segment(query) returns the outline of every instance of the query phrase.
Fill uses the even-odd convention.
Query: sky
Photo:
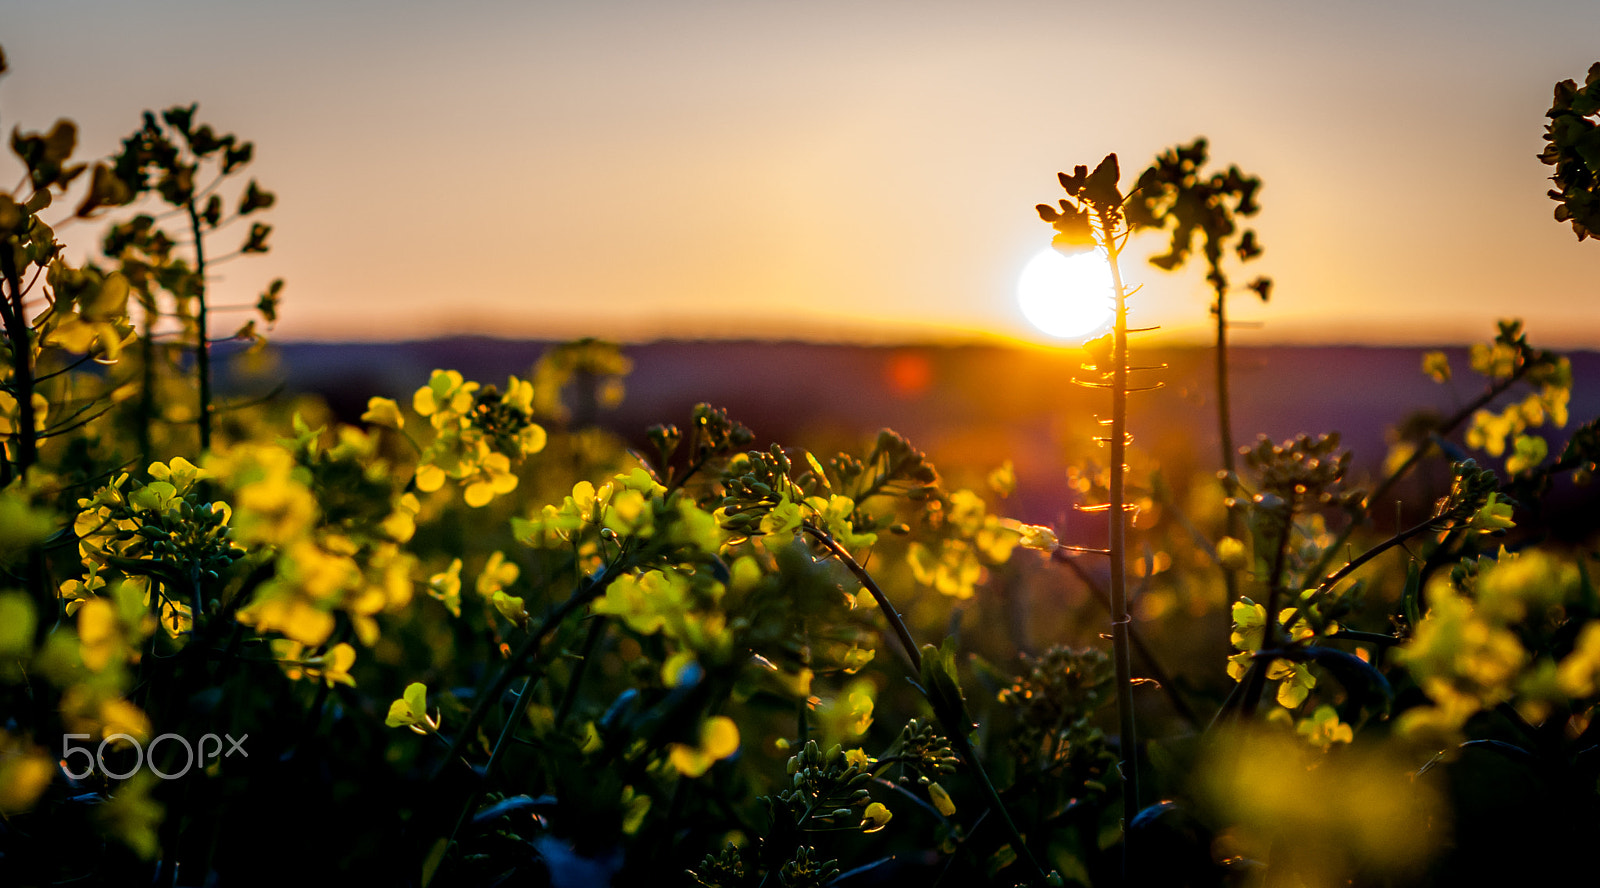
[[[12,70],[0,83],[0,127],[42,130],[62,116],[80,124],[80,157],[109,155],[149,110],[198,101],[201,119],[257,144],[251,173],[278,195],[270,253],[219,268],[218,299],[250,302],[269,278],[287,279],[278,339],[373,340],[469,333],[617,338],[778,336],[830,340],[1045,339],[1019,312],[1015,280],[1052,234],[1032,208],[1062,196],[1054,174],[1117,152],[1128,180],[1164,148],[1208,136],[1214,165],[1235,164],[1264,180],[1256,230],[1267,253],[1235,277],[1264,273],[1277,281],[1271,304],[1236,298],[1237,343],[1461,343],[1490,337],[1497,317],[1524,317],[1535,345],[1600,348],[1600,247],[1553,221],[1547,168],[1536,160],[1553,83],[1582,76],[1600,54],[1600,2],[1463,0],[1175,3],[691,0],[557,2],[364,0],[61,0],[0,3],[0,40]],[[1198,272],[1165,274],[1144,263],[1162,244],[1154,233],[1133,239],[1126,276],[1143,284],[1132,317],[1180,339],[1206,337],[1208,293]],[[61,228],[66,244],[92,243],[90,224]]]

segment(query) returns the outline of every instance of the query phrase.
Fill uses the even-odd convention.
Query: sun
[[[1017,288],[1018,300],[1024,316],[1041,331],[1050,336],[1064,339],[1085,337],[1109,325],[1112,320],[1113,284],[1109,266],[1100,251],[1089,251],[1068,257],[1051,248],[1046,248],[1030,260],[1019,277]]]

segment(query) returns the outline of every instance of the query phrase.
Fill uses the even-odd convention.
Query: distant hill
[[[1068,520],[1064,468],[1071,454],[1093,454],[1086,442],[1099,431],[1094,419],[1108,410],[1106,394],[1071,383],[1086,355],[1076,348],[1055,350],[997,346],[869,346],[750,341],[665,341],[626,347],[634,366],[623,405],[601,417],[601,424],[642,444],[642,429],[656,422],[682,422],[693,404],[704,400],[725,408],[756,431],[760,442],[780,441],[824,450],[849,445],[887,425],[907,435],[940,466],[971,467],[963,483],[982,483],[977,471],[1013,459],[1023,488],[1007,511],[1035,521]],[[1480,392],[1463,349],[1447,349],[1457,374],[1450,384],[1438,385],[1420,373],[1421,348],[1268,347],[1232,349],[1235,439],[1246,445],[1262,432],[1276,439],[1338,430],[1353,453],[1357,477],[1376,472],[1386,451],[1385,432],[1417,407],[1448,413]],[[281,371],[292,390],[320,393],[343,419],[354,421],[373,394],[407,399],[435,368],[451,368],[488,383],[527,373],[549,342],[466,337],[399,343],[280,343]],[[1168,365],[1143,377],[1164,387],[1135,397],[1130,425],[1137,447],[1156,454],[1167,478],[1214,471],[1217,463],[1212,350],[1185,348],[1135,351],[1135,363]],[[1600,353],[1571,353],[1574,370],[1573,425],[1600,414]]]

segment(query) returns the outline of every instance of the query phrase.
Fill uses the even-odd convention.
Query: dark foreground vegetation
[[[628,394],[629,356],[599,340],[555,346],[503,384],[436,369],[398,400],[374,393],[346,423],[321,403],[272,389],[219,395],[219,340],[251,344],[227,360],[246,367],[280,308],[281,282],[244,307],[209,300],[218,264],[269,252],[271,193],[247,177],[254,147],[180,107],[147,116],[114,157],[78,163],[72,123],[12,138],[27,179],[0,200],[0,316],[6,335],[0,422],[0,881],[5,884],[228,885],[357,878],[372,885],[1334,885],[1538,883],[1583,866],[1600,828],[1600,615],[1591,538],[1561,523],[1589,494],[1600,446],[1595,420],[1571,415],[1574,366],[1509,321],[1465,354],[1429,353],[1415,370],[1460,393],[1449,411],[1394,412],[1388,448],[1354,467],[1332,421],[1285,441],[1236,434],[1227,319],[1231,299],[1268,300],[1271,281],[1232,279],[1262,252],[1252,229],[1260,182],[1235,168],[1212,171],[1204,140],[1172,149],[1126,181],[1114,156],[1059,176],[1064,195],[1038,208],[1061,250],[1102,249],[1117,273],[1115,329],[1087,345],[1078,380],[1093,390],[1101,421],[1059,455],[1072,498],[1046,523],[1006,459],[933,461],[917,442],[889,429],[864,439],[821,422],[784,440],[710,403],[655,413],[635,438],[601,428]],[[1218,336],[1203,371],[1158,366],[1131,348],[1122,252],[1138,231],[1169,245],[1158,267],[1203,266]],[[1586,239],[1600,214],[1600,64],[1584,84],[1558,84],[1548,137],[1558,217]],[[1143,393],[1181,371],[1209,392],[1206,421],[1146,447]],[[71,265],[55,233],[70,219],[96,258]]]

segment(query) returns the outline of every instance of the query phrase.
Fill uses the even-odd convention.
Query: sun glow
[[[1027,263],[1018,280],[1017,291],[1019,303],[1024,316],[1042,332],[1057,338],[1081,338],[1097,332],[1112,321],[1112,279],[1110,269],[1103,255],[1097,250],[1066,257],[1052,248],[1046,248]]]

